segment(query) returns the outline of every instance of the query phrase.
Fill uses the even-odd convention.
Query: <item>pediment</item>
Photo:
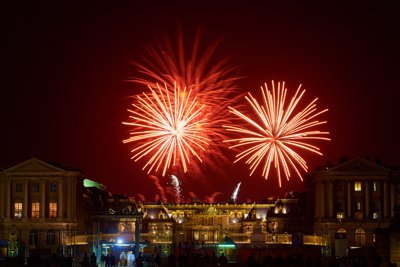
[[[355,159],[345,162],[341,164],[330,169],[330,171],[339,172],[359,172],[378,173],[386,173],[390,172],[390,170],[382,166],[370,161],[363,158],[355,158]]]
[[[18,164],[3,171],[6,173],[10,175],[15,174],[29,174],[36,175],[34,174],[59,173],[65,173],[65,170],[59,168],[55,166],[43,161],[36,158],[33,158]]]

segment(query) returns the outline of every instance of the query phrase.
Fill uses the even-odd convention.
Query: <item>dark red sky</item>
[[[206,45],[222,36],[222,42],[217,52],[217,57],[224,58],[229,57],[232,65],[237,65],[244,78],[238,83],[244,92],[258,90],[260,85],[273,79],[286,81],[288,89],[295,89],[301,82],[306,89],[306,101],[318,97],[318,108],[330,108],[325,117],[332,142],[319,144],[325,156],[303,154],[312,169],[328,160],[337,163],[340,156],[369,156],[388,165],[400,165],[400,143],[398,139],[399,116],[400,24],[399,9],[394,6],[372,6],[352,4],[334,5],[267,4],[245,1],[233,4],[228,1],[216,5],[203,1],[189,5],[178,1],[163,5],[152,1],[130,1],[130,4],[83,4],[63,6],[59,4],[34,5],[25,3],[18,6],[1,3],[2,32],[1,51],[1,113],[0,166],[10,166],[33,157],[48,161],[56,161],[79,168],[90,178],[102,182],[112,191],[136,196],[141,193],[151,200],[157,192],[152,183],[130,159],[129,148],[121,142],[129,132],[120,122],[127,119],[128,96],[138,93],[137,87],[125,80],[136,75],[137,70],[129,61],[140,59],[143,48],[164,32],[172,36],[176,33],[178,22],[182,25],[185,37],[190,41],[199,25],[204,28]],[[227,200],[239,180],[243,182],[239,197],[240,202],[247,199],[259,200],[269,195],[291,190],[301,190],[302,184],[295,176],[279,190],[275,178],[267,181],[258,176],[247,177],[248,171],[240,164],[226,166],[226,177],[208,177],[213,186],[206,186],[199,180],[183,182],[183,194],[193,191],[201,198],[215,191],[223,192],[216,200]]]

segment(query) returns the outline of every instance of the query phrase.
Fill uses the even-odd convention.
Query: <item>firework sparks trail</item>
[[[300,85],[289,103],[286,105],[287,90],[284,83],[278,82],[277,88],[272,80],[272,90],[269,90],[265,82],[265,88],[261,87],[264,105],[258,103],[257,99],[249,93],[246,99],[252,108],[255,114],[251,117],[240,112],[236,108],[229,107],[231,113],[237,116],[241,121],[247,124],[242,126],[230,125],[224,126],[228,131],[240,134],[239,138],[223,141],[237,143],[229,147],[235,149],[242,149],[236,156],[235,162],[246,159],[246,164],[250,165],[250,177],[259,166],[262,168],[262,174],[267,180],[272,163],[276,170],[280,188],[282,173],[288,181],[291,174],[290,169],[294,170],[301,180],[303,180],[299,171],[299,167],[307,172],[307,166],[306,162],[295,149],[303,149],[317,154],[322,155],[319,148],[307,142],[311,140],[330,140],[329,138],[320,136],[329,134],[330,133],[310,129],[327,123],[324,121],[319,121],[314,119],[327,111],[327,109],[318,112],[316,108],[317,97],[303,109],[297,112],[296,109],[305,91]]]
[[[189,192],[188,194],[191,199],[193,200],[194,199],[198,199],[197,195],[193,192]],[[189,201],[190,203],[190,198]]]
[[[149,175],[149,177],[153,182],[157,190],[159,191],[160,195],[157,194],[158,198],[161,197],[161,199],[163,202],[167,202],[167,199],[164,188],[163,187],[160,182],[158,177],[154,175]]]
[[[232,194],[231,199],[235,202],[236,202],[239,191],[240,190],[241,182],[239,182],[235,188]]]
[[[145,202],[146,200],[145,196],[142,194],[139,193],[137,194],[141,202]]]
[[[199,105],[195,97],[192,97],[191,90],[186,91],[186,88],[182,90],[175,84],[173,94],[168,90],[166,85],[164,91],[157,83],[157,90],[149,86],[150,94],[143,92],[142,95],[137,96],[138,102],[132,104],[135,110],[129,110],[131,122],[122,122],[126,125],[132,126],[129,138],[122,141],[124,143],[135,143],[134,148],[130,151],[134,154],[131,158],[136,161],[145,158],[149,158],[141,170],[148,168],[148,174],[154,169],[156,173],[162,165],[162,176],[165,176],[168,169],[172,166],[181,166],[186,174],[192,156],[203,162],[199,154],[207,149],[205,148],[210,140],[203,135],[203,129],[207,122],[202,116],[204,105]]]
[[[203,157],[204,163],[211,167],[216,171],[221,171],[220,164],[223,162],[228,162],[227,158],[222,152],[222,141],[226,139],[226,131],[220,125],[229,123],[230,116],[228,110],[228,105],[234,105],[240,97],[235,83],[240,77],[234,74],[237,68],[229,65],[227,60],[215,60],[214,57],[215,52],[220,42],[219,40],[204,48],[200,45],[203,31],[199,30],[192,43],[192,47],[190,51],[185,48],[183,34],[179,27],[176,41],[174,41],[166,34],[162,40],[156,40],[155,46],[145,46],[144,60],[140,63],[138,62],[134,63],[138,68],[140,74],[136,77],[132,78],[131,81],[137,84],[155,87],[157,83],[162,84],[166,84],[169,89],[174,88],[176,82],[178,87],[190,89],[200,105],[203,105],[202,114],[202,118],[207,119],[207,124],[203,125],[203,133],[209,145],[203,153]],[[191,160],[191,174],[202,174],[201,162],[197,160]],[[193,175],[193,177],[201,177],[201,175]]]
[[[174,175],[170,175],[171,182],[171,186],[172,184],[176,199],[177,204],[178,203],[180,203],[182,198],[181,193],[182,191],[180,186],[181,184],[178,178]]]
[[[223,194],[220,192],[215,192],[210,195],[211,196],[205,197],[205,202],[211,203],[215,203],[215,199],[217,196]]]

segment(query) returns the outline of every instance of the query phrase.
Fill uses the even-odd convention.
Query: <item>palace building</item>
[[[78,259],[85,253],[95,253],[99,257],[111,253],[118,255],[137,254],[139,250],[145,253],[158,252],[165,257],[172,251],[200,250],[226,254],[231,261],[238,258],[238,251],[245,249],[266,249],[270,251],[306,251],[325,256],[343,256],[360,249],[378,249],[385,261],[400,262],[400,246],[396,243],[400,236],[392,227],[397,215],[396,208],[400,203],[400,172],[362,158],[358,158],[333,166],[328,166],[309,173],[305,177],[306,192],[288,194],[282,198],[268,198],[261,203],[236,203],[232,201],[221,203],[204,203],[194,200],[189,203],[143,203],[123,195],[109,193],[104,186],[86,178],[82,172],[53,163],[34,158],[0,171],[0,252],[3,257],[27,257],[33,254],[47,255],[56,254],[70,254]]]
[[[87,191],[84,185],[84,175],[78,170],[68,169],[56,163],[48,163],[35,158],[26,161],[1,171],[0,176],[0,248],[2,257],[12,257],[24,253],[45,254],[50,255],[56,253],[73,253],[69,251],[59,251],[73,244],[88,243],[82,237],[82,233],[90,233],[91,229],[90,216],[87,212],[91,203],[87,198]]]
[[[328,166],[312,172],[307,175],[305,180],[306,186],[306,193],[309,197],[309,202],[313,210],[313,228],[316,233],[328,236],[331,248],[337,256],[348,255],[348,249],[369,248],[375,247],[380,229],[388,229],[396,217],[396,211],[400,205],[400,171],[393,168],[389,168],[363,158],[356,158],[350,161],[346,160],[336,166]],[[400,243],[399,246],[393,246],[389,256],[400,261]],[[390,253],[383,250],[381,253]]]

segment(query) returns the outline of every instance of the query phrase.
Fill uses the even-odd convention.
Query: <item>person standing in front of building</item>
[[[120,254],[120,266],[125,266],[126,260],[126,254],[123,250]]]

